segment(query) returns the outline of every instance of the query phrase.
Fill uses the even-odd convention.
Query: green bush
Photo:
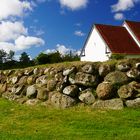
[[[121,60],[119,59],[123,59],[127,56],[124,54],[112,54],[110,57],[110,59]]]

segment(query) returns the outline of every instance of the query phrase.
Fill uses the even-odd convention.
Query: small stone
[[[37,99],[30,99],[26,101],[25,104],[27,105],[34,106],[40,103],[41,102]]]

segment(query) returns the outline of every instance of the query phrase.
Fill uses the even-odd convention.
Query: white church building
[[[99,61],[104,61],[108,60],[112,53],[113,54],[123,54],[127,56],[125,57],[131,57],[133,58],[140,57],[140,22],[128,21],[124,21],[123,25],[121,26],[116,26],[99,24],[95,24],[92,28],[85,43],[83,48],[82,49],[80,56],[81,61],[94,61],[92,62]]]

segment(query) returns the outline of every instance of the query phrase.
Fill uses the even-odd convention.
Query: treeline
[[[80,59],[78,55],[71,54],[73,53],[71,51],[70,53],[65,55],[61,55],[58,51],[56,52],[51,53],[47,54],[42,52],[38,56],[31,60],[29,55],[25,52],[21,53],[20,58],[19,56],[19,60],[15,60],[14,55],[15,57],[15,52],[13,51],[9,51],[9,53],[7,53],[3,50],[0,50],[0,70],[10,69],[19,68],[23,68],[31,66],[39,65],[43,64],[47,64],[58,63],[68,61],[79,61]]]

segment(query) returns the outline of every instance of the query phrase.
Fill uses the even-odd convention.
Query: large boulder
[[[120,98],[124,99],[133,98],[140,97],[140,83],[136,82],[137,81],[133,81],[127,85],[125,85],[121,86],[118,90],[118,94]]]
[[[75,82],[77,85],[81,85],[87,87],[94,87],[98,84],[98,80],[97,76],[93,75],[80,72],[78,72],[77,74],[76,72],[75,78]]]
[[[48,78],[48,76],[47,75],[43,75],[41,76],[36,79],[36,84],[47,84]]]
[[[79,91],[78,86],[74,85],[70,85],[70,86],[65,87],[63,91],[63,94],[73,97],[76,97],[77,96]]]
[[[18,76],[14,76],[14,78],[13,76],[11,80],[12,84],[15,84],[19,81],[20,77]]]
[[[114,71],[116,72],[112,72],[107,75],[106,76],[104,79],[104,80],[113,84],[124,84],[130,81],[129,80],[129,79],[125,73],[118,71]]]
[[[35,75],[39,74],[40,71],[39,68],[35,68],[33,71],[34,76]]]
[[[37,90],[35,86],[36,85],[32,85],[27,88],[26,97],[30,98],[28,99],[36,98],[37,94]]]
[[[14,85],[12,88],[12,93],[16,95],[21,95],[25,87],[25,85]]]
[[[48,93],[47,89],[43,88],[39,88],[38,90],[37,88],[37,99],[44,101],[48,99]]]
[[[56,91],[61,92],[63,92],[63,89],[68,85],[67,82],[68,82],[67,78],[68,80],[67,76],[61,81],[57,82],[56,87]]]
[[[72,66],[74,67],[68,68],[70,69],[66,69],[63,71],[63,75],[66,76],[70,75],[71,73],[75,73],[76,71],[76,67]]]
[[[72,97],[65,95],[60,94],[62,93],[57,92],[55,93],[51,96],[51,97],[50,101],[53,106],[57,108],[62,108],[62,109],[71,107],[75,105],[77,103],[75,99],[71,98]]]
[[[95,70],[92,64],[87,64],[82,67],[82,71],[85,73],[91,74],[95,73]]]
[[[96,89],[96,93],[99,99],[108,99],[112,98],[113,94],[114,96],[114,90],[113,92],[114,88],[113,85],[111,83],[107,82],[102,82],[104,83],[100,83],[97,87]]]
[[[54,91],[56,87],[57,82],[53,79],[49,80],[48,79],[47,86],[47,90],[50,91]]]
[[[28,76],[27,79],[27,84],[32,85],[34,82],[35,84],[35,82],[37,78],[37,76],[33,75],[32,76]]]
[[[55,75],[55,81],[59,82],[64,80],[63,79],[63,77],[64,79],[63,74],[64,73],[60,72],[56,74]]]
[[[117,99],[105,100],[106,101],[100,100],[96,101],[92,106],[93,109],[106,109],[119,110],[124,108],[123,103],[124,102],[120,99],[119,99],[115,98]]]
[[[136,108],[140,107],[140,98],[137,98],[133,100],[127,100],[126,102],[126,106],[132,108]]]
[[[27,84],[27,76],[23,76],[19,79],[18,84]]]
[[[120,98],[125,99],[130,98],[134,95],[134,91],[132,87],[128,85],[125,85],[121,86],[118,90],[118,94]]]
[[[134,68],[135,69],[132,69],[127,72],[127,76],[130,78],[135,79],[140,79],[140,71],[138,69]]]
[[[80,93],[79,100],[83,102],[84,103],[89,105],[94,103],[95,102],[95,98],[93,94],[91,89],[87,89],[81,92]]]
[[[4,93],[7,89],[7,84],[6,83],[4,84],[0,84],[0,98],[3,92]]]
[[[33,74],[33,69],[27,69],[24,71],[24,75],[27,75],[28,76]]]
[[[140,83],[139,83],[135,81],[131,81],[133,82],[129,83],[129,86],[133,89],[135,93],[135,97],[140,97]]]
[[[103,77],[104,77],[114,69],[114,67],[110,65],[106,64],[101,64],[99,68],[99,75]]]
[[[124,72],[128,71],[128,69],[129,71],[131,67],[130,63],[126,62],[121,62],[116,65],[117,70]]]

